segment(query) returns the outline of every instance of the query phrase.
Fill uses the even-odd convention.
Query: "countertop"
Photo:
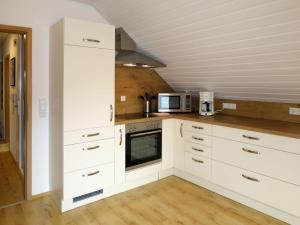
[[[220,125],[228,127],[244,129],[271,134],[278,135],[300,139],[300,123],[295,123],[263,119],[258,119],[245,117],[225,115],[219,114],[213,116],[207,117],[201,116],[197,113],[188,113],[178,114],[180,113],[172,114],[163,113],[161,114],[158,113],[151,117],[146,118],[141,114],[133,114],[117,115],[115,119],[115,125],[134,123],[151,121],[156,120],[160,120],[172,118],[207,123],[215,125]]]

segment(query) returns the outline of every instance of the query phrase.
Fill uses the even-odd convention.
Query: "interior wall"
[[[2,107],[1,106],[2,101],[4,101],[3,96],[4,98],[4,94],[3,92],[1,96],[1,90],[3,90],[3,77],[2,80],[0,79],[0,142],[3,138],[4,129],[3,125],[4,123],[3,112],[4,112]],[[2,52],[2,46],[0,46],[0,78],[1,78],[3,74],[3,62],[2,57],[3,59]]]
[[[7,56],[8,55],[9,55],[9,59],[16,58],[15,71],[15,86],[9,86],[9,121],[5,117],[4,120],[4,125],[9,122],[9,128],[10,128],[9,135],[9,141],[10,151],[12,154],[16,162],[18,162],[18,122],[17,105],[18,81],[17,83],[19,73],[18,62],[18,35],[16,34],[9,34],[4,42],[2,46],[3,60],[4,61]],[[4,111],[7,106],[4,105]],[[4,77],[3,81],[4,79],[5,81],[5,75]],[[6,87],[4,87],[4,91]]]
[[[1,24],[16,25],[18,26],[31,27],[33,32],[32,55],[32,130],[32,191],[33,195],[49,191],[49,131],[49,126],[48,109],[45,117],[39,117],[39,99],[45,99],[48,104],[49,94],[49,28],[64,16],[86,19],[106,23],[107,22],[93,7],[70,0],[10,0],[8,1],[1,1],[0,6],[0,18]]]
[[[152,69],[140,68],[136,68],[116,67],[116,80],[115,78],[116,86],[115,84],[116,91],[115,95],[116,99],[116,115],[134,113],[143,113],[143,100],[137,96],[144,95],[146,91],[151,95],[156,95],[160,92],[173,92],[172,88],[162,79],[156,71]],[[157,111],[157,100],[152,100],[152,111],[155,112]],[[121,96],[126,96],[126,102],[121,102]]]

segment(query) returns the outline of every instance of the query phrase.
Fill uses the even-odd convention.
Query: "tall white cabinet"
[[[50,155],[51,165],[50,184],[54,198],[61,210],[65,211],[102,198],[109,195],[110,189],[115,184],[115,138],[114,119],[115,49],[115,28],[110,25],[68,18],[64,18],[51,28],[50,65]]]

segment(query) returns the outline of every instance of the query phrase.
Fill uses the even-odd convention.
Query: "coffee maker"
[[[200,92],[199,95],[200,95],[199,108],[199,114],[205,116],[210,116],[215,114],[214,107],[214,92]]]

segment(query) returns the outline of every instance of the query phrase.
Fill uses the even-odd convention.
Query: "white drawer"
[[[211,160],[207,158],[192,154],[188,152],[185,152],[185,168],[186,172],[193,174],[195,176],[209,180],[210,180],[211,176]]]
[[[183,136],[185,141],[187,141],[198,144],[207,146],[211,146],[212,138],[211,136],[197,133],[186,131],[184,131]]]
[[[87,142],[105,139],[112,138],[114,137],[114,126],[109,126],[111,127],[105,127],[90,129],[80,130],[76,131],[72,131],[64,132],[64,145],[68,145],[73,144]]]
[[[114,160],[114,139],[106,139],[106,140],[84,143],[72,145],[64,146],[64,172],[70,172],[76,170],[87,168],[102,164],[108,163],[112,163]]]
[[[115,27],[107,24],[103,24],[95,22],[87,21],[76,19],[66,18],[64,22],[64,42],[65,44],[81,46],[90,47],[103,48],[115,50]]]
[[[212,180],[217,184],[246,196],[289,213],[295,215],[299,217],[300,215],[299,198],[300,200],[300,187],[261,175],[231,166],[212,160]]]
[[[195,122],[191,121],[183,121],[183,130],[185,130],[190,131],[195,133],[206,134],[211,135],[212,131],[212,125],[204,123]]]
[[[296,154],[300,154],[300,139],[298,139],[269,134],[251,131],[233,128],[226,127],[222,126],[218,126],[214,125],[213,128],[213,136],[221,137],[230,139],[232,140],[239,141],[251,144],[258,145],[265,147],[281,150],[294,153]]]
[[[299,173],[300,169],[300,155],[290,153],[266,148],[234,141],[213,137],[212,158],[221,161],[246,169],[263,174],[295,184],[300,185],[300,177]]]
[[[64,173],[64,199],[73,198],[85,194],[108,187],[114,184],[114,163],[93,167],[86,169],[69,173]]]
[[[189,152],[196,155],[208,157],[210,158],[211,156],[211,147],[206,146],[197,144],[191,142],[187,142],[187,140],[184,144],[184,147],[185,151]]]

